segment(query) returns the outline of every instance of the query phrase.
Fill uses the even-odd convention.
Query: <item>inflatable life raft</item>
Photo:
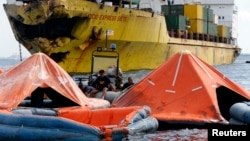
[[[31,141],[63,140],[66,141],[70,140],[78,141],[89,140],[93,141],[108,140],[119,141],[128,136],[138,133],[148,133],[156,131],[158,127],[158,122],[155,118],[151,116],[151,109],[147,106],[133,106],[135,107],[114,108],[110,108],[91,110],[85,108],[77,107],[51,108],[37,108],[21,107],[15,108],[10,112],[6,110],[0,112],[0,140]]]
[[[111,91],[107,91],[107,93],[104,98],[106,100],[110,102],[111,104],[114,100],[115,99],[121,95],[123,93],[119,91],[117,92]],[[101,98],[102,94],[102,92],[98,92],[95,96],[95,98]]]
[[[230,107],[230,112],[231,118],[229,122],[230,124],[241,125],[249,125],[250,123],[250,102],[238,102],[240,103],[236,103]]]

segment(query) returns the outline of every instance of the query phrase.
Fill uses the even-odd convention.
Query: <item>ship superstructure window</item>
[[[223,21],[224,17],[225,16],[220,16],[218,17],[219,21],[221,18]]]

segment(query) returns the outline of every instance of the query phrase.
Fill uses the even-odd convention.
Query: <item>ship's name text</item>
[[[118,16],[104,15],[93,14],[89,14],[88,18],[89,17],[91,19],[101,20],[116,21],[120,21],[125,22],[126,21],[128,17],[126,16]]]

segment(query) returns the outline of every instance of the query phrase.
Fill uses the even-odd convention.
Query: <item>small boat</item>
[[[116,108],[111,108],[109,101],[97,98],[89,98],[85,96],[70,75],[64,71],[61,67],[46,55],[42,53],[38,53],[31,56],[22,62],[11,68],[3,72],[0,76],[0,126],[0,136],[1,140],[9,140],[22,141],[33,140],[37,141],[42,140],[67,140],[92,140],[96,141],[103,140],[120,140],[127,137],[129,135],[140,133],[148,133],[156,131],[158,127],[158,122],[155,118],[151,116],[151,108],[147,106],[135,106]]]

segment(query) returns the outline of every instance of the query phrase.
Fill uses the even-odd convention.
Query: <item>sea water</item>
[[[172,130],[158,131],[154,133],[150,134],[138,134],[131,136],[123,140],[136,141],[177,141],[175,140],[182,141],[206,141],[207,139],[207,130],[205,129],[191,129],[185,128],[187,129]],[[215,68],[221,72],[227,77],[233,81],[239,84],[248,90],[250,90],[250,63],[246,63],[246,61],[250,61],[250,54],[241,54],[233,64],[227,65],[214,66]],[[16,59],[6,58],[0,58],[0,68],[4,70],[6,70],[19,63],[20,63],[20,60]],[[139,82],[142,78],[150,72],[149,70],[143,70],[139,71],[135,71],[127,73],[124,73],[124,78],[128,78],[126,77],[131,76],[133,77],[135,82]]]
[[[239,84],[248,90],[250,90],[250,63],[246,63],[246,61],[250,61],[250,54],[241,54],[236,60],[233,64],[227,65],[215,66],[217,69],[229,78],[235,82]]]

